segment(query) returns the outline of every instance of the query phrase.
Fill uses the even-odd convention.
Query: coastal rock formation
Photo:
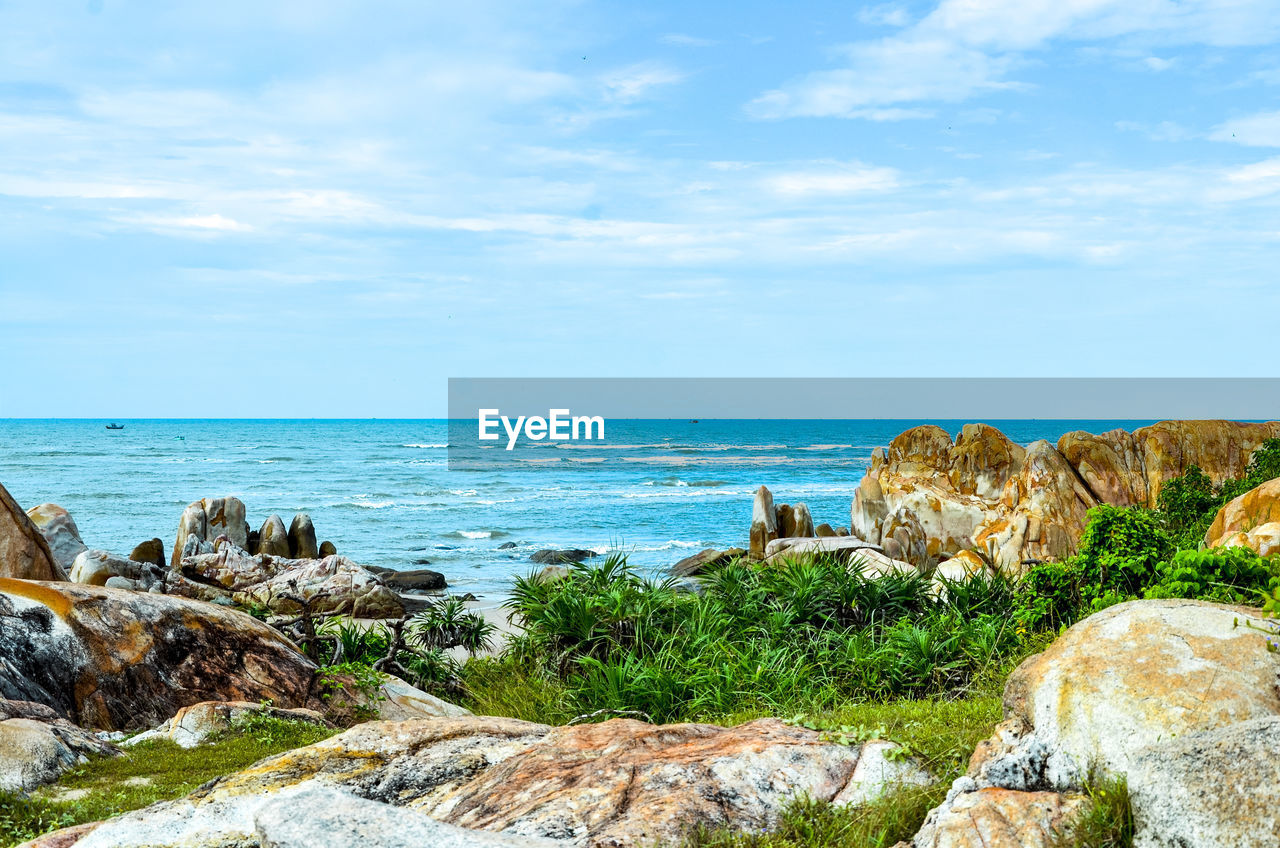
[[[883,553],[879,546],[851,537],[811,537],[807,538],[782,538],[771,541],[765,549],[765,562],[777,562],[787,558],[804,554],[826,554],[846,563],[867,553]]]
[[[816,525],[814,535],[818,537],[833,537],[838,535],[835,529],[828,523],[823,523]]]
[[[416,569],[397,571],[389,569],[385,572],[378,571],[388,587],[398,592],[436,592],[446,590],[447,582],[443,574],[429,569]]]
[[[853,535],[884,547],[886,553],[925,567],[971,547],[986,552],[1001,566],[1017,571],[1028,561],[1059,558],[1074,554],[1089,508],[1099,503],[1154,506],[1164,482],[1196,463],[1216,482],[1243,474],[1253,452],[1265,439],[1280,436],[1280,422],[1253,424],[1219,421],[1166,421],[1128,433],[1120,429],[1099,435],[1077,432],[1064,434],[1055,447],[1042,440],[1023,448],[987,424],[966,424],[953,443],[947,432],[931,424],[911,429],[897,436],[886,449],[876,449],[850,509]]]
[[[323,558],[337,555],[337,550],[335,545],[329,541],[325,541],[320,544],[318,551],[319,558]]]
[[[207,701],[182,708],[173,716],[157,727],[126,740],[121,745],[128,746],[154,740],[165,740],[184,748],[193,748],[205,743],[213,735],[226,731],[252,715],[264,715],[277,718],[323,725],[327,723],[320,713],[306,708],[286,709],[263,703],[255,703],[244,701]]]
[[[72,582],[90,585],[105,586],[114,578],[118,581],[127,581],[127,585],[121,585],[120,588],[141,589],[146,590],[158,584],[163,587],[164,571],[153,563],[146,563],[118,558],[105,551],[87,549],[79,554],[73,562],[69,576]]]
[[[542,549],[530,555],[530,561],[537,564],[554,565],[581,563],[587,559],[599,556],[598,552],[588,549]]]
[[[1216,515],[1205,537],[1205,544],[1209,547],[1247,547],[1265,556],[1280,552],[1280,477],[1262,484],[1225,504]]]
[[[108,756],[120,753],[114,746],[101,740],[92,732],[76,726],[61,717],[47,705],[25,701],[0,700],[0,790],[8,792],[24,792],[55,780],[68,769],[85,762],[91,756]]]
[[[153,564],[161,568],[165,567],[164,544],[158,537],[153,539],[140,543],[130,552],[129,559],[135,562]]]
[[[76,556],[87,548],[83,541],[73,518],[65,509],[55,504],[45,503],[28,510],[27,515],[47,542],[55,560],[64,572],[69,571]]]
[[[305,513],[297,513],[292,520],[288,530],[289,557],[295,559],[313,559],[322,557],[317,546],[315,528],[309,515]]]
[[[376,803],[405,807],[451,825],[484,832],[556,839],[583,848],[622,848],[675,841],[696,825],[758,831],[773,824],[784,805],[801,795],[842,804],[866,802],[892,786],[930,780],[914,763],[891,754],[892,743],[872,742],[850,747],[823,740],[822,734],[767,719],[731,728],[692,724],[656,726],[628,720],[555,728],[504,718],[466,718],[364,723],[334,738],[271,758],[200,788],[185,799],[160,804],[108,820],[67,846],[155,846],[209,845],[261,846],[254,819],[268,799],[306,790],[340,790]]]
[[[693,577],[711,570],[734,560],[746,557],[749,552],[740,548],[730,548],[723,551],[713,548],[707,548],[696,554],[685,558],[673,565],[670,571],[673,576],[680,577]]]
[[[7,659],[0,666],[0,697],[43,703],[80,726],[109,730],[150,728],[173,715],[180,707],[211,700],[271,701],[281,707],[303,707],[310,697],[315,668],[285,637],[244,613],[172,596],[110,589],[65,582],[53,583],[0,578],[0,655]]]
[[[6,577],[37,580],[66,580],[66,572],[59,564],[42,533],[1,484],[0,487],[0,577]]]
[[[170,565],[175,568],[180,564],[188,538],[194,536],[199,540],[212,543],[219,536],[226,536],[231,543],[242,549],[248,549],[249,527],[245,519],[245,506],[237,497],[206,498],[191,504],[185,509],[181,517]]]
[[[973,754],[967,774],[954,783],[945,802],[931,813],[913,843],[914,848],[1005,844],[957,837],[946,843],[938,835],[949,821],[966,833],[965,817],[976,820],[997,796],[1001,821],[1039,821],[1048,833],[1088,779],[1126,776],[1137,827],[1134,848],[1216,848],[1226,845],[1254,848],[1273,845],[1280,819],[1280,765],[1275,756],[1280,737],[1280,655],[1267,651],[1265,634],[1245,625],[1259,611],[1187,600],[1131,601],[1099,612],[1070,628],[1044,652],[1028,659],[1011,675],[1004,693],[1005,720]],[[1047,796],[1060,795],[1056,807]]]
[[[219,594],[243,606],[263,606],[278,612],[294,612],[300,608],[299,599],[311,601],[311,612],[348,613],[357,617],[378,618],[398,618],[405,612],[402,601],[377,575],[345,557],[333,556],[318,560],[295,560],[260,554],[254,557],[228,543],[215,553],[184,557],[178,571],[188,582],[172,582],[168,591],[208,599]]]
[[[772,494],[768,488],[762,485],[756,491],[753,499],[751,524],[749,534],[749,554],[752,559],[760,559],[764,558],[768,544],[779,537],[777,522],[777,513],[774,506]]]
[[[283,558],[290,558],[290,548],[288,534],[282,519],[277,514],[272,514],[263,523],[258,534],[258,544],[256,550],[251,550],[251,553]]]

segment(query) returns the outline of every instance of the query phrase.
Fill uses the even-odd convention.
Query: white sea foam
[[[448,447],[448,443],[438,444],[422,444],[412,443],[410,444],[404,444],[403,447],[417,449],[443,449]]]

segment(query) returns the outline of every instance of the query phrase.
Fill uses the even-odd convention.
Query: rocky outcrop
[[[252,553],[287,559],[290,558],[290,548],[288,534],[282,519],[277,514],[272,514],[263,523],[258,533],[258,543],[256,549],[251,551]]]
[[[891,743],[873,742],[851,747],[824,740],[821,734],[766,719],[730,729],[696,724],[654,726],[627,720],[558,728],[501,718],[474,717],[360,725],[335,738],[262,761],[245,771],[212,782],[186,798],[120,816],[103,823],[77,843],[81,848],[145,846],[265,846],[255,826],[265,803],[306,791],[335,791],[413,811],[406,825],[418,827],[420,815],[471,831],[558,840],[561,845],[620,848],[676,841],[695,825],[758,831],[774,824],[782,807],[800,795],[839,803],[862,803],[901,783],[921,784],[929,778],[912,763],[891,754]],[[386,806],[383,816],[401,812]]]
[[[1243,475],[1253,452],[1265,439],[1280,435],[1280,422],[1253,424],[1218,421],[1170,421],[1128,432],[1117,430],[1099,435],[1077,432],[1062,435],[1056,447],[1042,440],[1022,448],[992,426],[967,423],[953,443],[947,432],[930,424],[900,433],[885,449],[876,449],[850,509],[853,535],[882,546],[887,554],[926,568],[967,548],[982,550],[1003,567],[1017,572],[1030,561],[1060,558],[1074,553],[1090,507],[1101,503],[1154,506],[1164,482],[1196,464],[1216,482]]]
[[[297,513],[292,520],[288,532],[289,557],[296,559],[311,559],[320,558],[315,529],[311,519],[307,513]]]
[[[530,561],[537,564],[554,565],[581,563],[587,559],[599,556],[596,551],[587,549],[542,549],[530,555]]]
[[[766,486],[760,486],[756,491],[753,499],[751,524],[749,534],[749,554],[752,559],[761,559],[765,557],[768,544],[779,537],[776,512],[771,491]]]
[[[47,705],[25,701],[0,700],[0,790],[8,792],[24,792],[55,780],[65,771],[88,760],[89,756],[108,756],[120,753],[114,746],[99,739],[94,733],[71,724]]]
[[[37,580],[66,580],[66,572],[59,564],[45,537],[4,487],[0,484],[0,577],[6,577]]]
[[[337,550],[335,545],[329,541],[325,541],[320,544],[318,551],[318,556],[321,558],[337,555]]]
[[[114,588],[125,588],[145,591],[157,586],[158,592],[164,589],[165,574],[163,569],[153,563],[121,559],[105,551],[89,549],[80,553],[73,562],[69,576],[72,582],[89,585],[104,586],[110,585]]]
[[[869,553],[884,553],[879,546],[851,537],[810,537],[808,538],[781,538],[770,542],[765,551],[765,562],[778,562],[803,555],[825,555],[847,563],[859,556]]]
[[[1280,769],[1275,756],[1280,737],[1280,656],[1267,650],[1265,634],[1246,625],[1258,611],[1195,601],[1131,601],[1097,613],[1067,630],[1047,651],[1027,659],[1008,680],[1004,696],[1005,722],[974,752],[968,772],[954,783],[943,805],[933,811],[913,843],[915,848],[1004,844],[964,837],[966,817],[976,820],[999,791],[998,816],[1006,822],[1038,821],[1049,831],[1088,779],[1126,777],[1136,823],[1135,848],[1261,848],[1273,845],[1280,816]],[[939,838],[950,821],[961,833],[948,843]]]
[[[670,573],[677,577],[692,577],[712,570],[730,562],[747,556],[749,552],[740,548],[730,548],[723,551],[713,548],[709,548],[701,551],[697,554],[684,558],[671,567]]]
[[[0,578],[0,697],[43,703],[80,726],[109,730],[150,728],[171,717],[180,707],[211,700],[271,701],[281,707],[304,707],[311,693],[315,668],[287,639],[247,614],[178,597],[67,583],[37,582]]]
[[[268,704],[243,701],[207,701],[182,708],[172,717],[157,727],[127,739],[122,743],[125,747],[156,740],[171,742],[183,748],[193,748],[205,743],[214,735],[228,731],[252,716],[262,715],[274,718],[323,725],[328,724],[320,713],[306,708],[286,709]]]
[[[186,581],[171,581],[167,591],[208,600],[224,597],[241,606],[261,606],[284,614],[300,609],[300,599],[310,602],[312,612],[344,613],[367,618],[398,618],[404,614],[404,606],[397,594],[385,585],[381,578],[346,557],[334,556],[318,560],[294,560],[261,554],[252,556],[228,543],[215,553],[183,557],[179,571]]]
[[[48,544],[55,561],[64,572],[69,572],[72,563],[78,554],[87,548],[83,541],[73,518],[65,509],[55,504],[45,503],[28,510],[27,515]]]
[[[1209,547],[1247,547],[1265,556],[1280,552],[1280,477],[1262,484],[1225,504],[1216,515],[1205,537],[1205,544]]]
[[[185,509],[181,518],[170,564],[175,568],[180,564],[188,538],[193,536],[199,540],[211,543],[219,536],[226,536],[231,543],[242,549],[248,548],[249,526],[245,519],[245,506],[237,497],[206,498],[191,504]]]

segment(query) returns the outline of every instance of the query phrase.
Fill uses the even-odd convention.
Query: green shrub
[[[1076,621],[1084,605],[1082,592],[1083,568],[1075,559],[1062,562],[1046,562],[1034,566],[1025,574],[1016,591],[1013,614],[1020,627],[1026,632],[1044,629],[1057,630]]]
[[[1182,550],[1159,566],[1159,581],[1144,592],[1146,598],[1193,598],[1232,603],[1257,603],[1260,595],[1270,586],[1280,582],[1276,575],[1277,568],[1249,548],[1237,547],[1211,550]]]
[[[1225,501],[1220,491],[1197,465],[1193,465],[1181,476],[1167,481],[1161,489],[1158,499],[1158,509],[1165,528],[1178,547],[1198,547],[1217,511]]]
[[[1081,570],[1082,599],[1087,603],[1110,592],[1125,596],[1138,596],[1149,585],[1156,582],[1157,566],[1174,553],[1174,545],[1157,516],[1149,511],[1135,508],[1122,508],[1104,504],[1089,510],[1087,525],[1082,535],[1076,560]]]

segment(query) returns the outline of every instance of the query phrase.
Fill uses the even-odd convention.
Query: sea
[[[853,495],[875,449],[915,424],[934,423],[956,435],[964,422],[884,420],[608,420],[605,440],[584,456],[580,444],[562,443],[557,454],[541,451],[537,463],[499,462],[472,471],[448,468],[448,420],[120,420],[123,429],[107,430],[103,420],[0,420],[0,481],[24,508],[51,501],[70,511],[87,546],[127,555],[137,543],[158,536],[171,548],[183,507],[203,497],[234,496],[245,502],[248,521],[255,529],[274,512],[288,524],[295,511],[310,513],[319,537],[358,562],[397,569],[429,568],[444,573],[452,591],[499,603],[507,594],[512,577],[538,570],[529,557],[543,547],[625,552],[632,564],[654,575],[703,548],[746,547],[755,488],[766,484],[778,503],[806,502],[816,523],[848,526]],[[1153,421],[988,420],[1021,445],[1076,430],[1133,429]]]

